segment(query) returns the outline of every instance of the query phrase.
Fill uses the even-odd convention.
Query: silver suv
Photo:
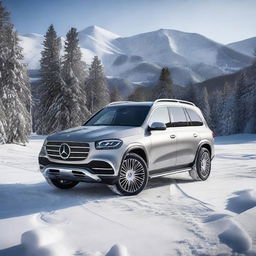
[[[48,136],[45,141],[39,155],[40,170],[50,184],[62,189],[72,188],[80,182],[95,182],[108,184],[113,191],[122,195],[134,195],[139,193],[147,186],[148,179],[180,172],[189,172],[192,178],[196,180],[206,180],[210,174],[211,168],[211,161],[214,155],[213,134],[209,128],[200,110],[192,102],[170,99],[160,99],[153,102],[115,102],[110,104],[91,117],[83,126],[62,131]]]

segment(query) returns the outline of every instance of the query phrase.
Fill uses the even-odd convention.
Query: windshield
[[[142,125],[149,111],[150,107],[151,106],[112,106],[103,109],[85,123],[85,126],[134,126],[138,127]]]

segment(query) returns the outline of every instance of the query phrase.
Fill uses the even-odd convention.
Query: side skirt
[[[192,170],[192,165],[188,165],[184,166],[178,166],[175,168],[156,170],[154,170],[149,173],[149,177],[152,178],[160,177],[184,172],[188,172],[188,171]]]

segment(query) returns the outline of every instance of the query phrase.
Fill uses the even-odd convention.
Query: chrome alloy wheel
[[[203,177],[207,177],[209,175],[211,168],[211,160],[208,152],[204,152],[201,156],[200,161],[200,173]]]
[[[119,182],[120,187],[125,191],[129,193],[133,193],[137,191],[143,186],[145,179],[145,171],[143,166],[140,161],[134,158],[129,158],[125,160],[124,160],[121,168]]]

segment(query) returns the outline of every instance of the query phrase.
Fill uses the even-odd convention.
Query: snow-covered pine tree
[[[103,68],[101,62],[97,56],[94,56],[93,60],[89,69],[89,77],[87,81],[86,81],[87,103],[88,108],[91,113],[95,113],[110,102],[110,98],[109,91],[107,87],[106,77],[105,76]]]
[[[220,121],[221,125],[221,134],[224,135],[229,135],[235,133],[235,108],[236,107],[235,100],[235,91],[234,91],[232,86],[227,81],[224,85],[224,90],[223,94],[224,100],[223,98],[223,103],[222,110],[223,108],[221,119]]]
[[[31,93],[29,80],[25,66],[22,63],[23,58],[22,49],[19,45],[17,32],[14,30],[13,26],[9,21],[9,14],[5,10],[0,0],[0,74],[0,94],[1,102],[5,116],[5,120],[1,125],[6,137],[5,142],[8,143],[25,143],[31,131],[31,113],[30,109],[31,103]]]
[[[247,104],[245,95],[247,90],[245,82],[245,76],[246,76],[244,72],[242,72],[236,82],[235,87],[235,113],[234,117],[235,133],[242,133],[244,130],[246,122],[247,124],[246,108],[246,104]]]
[[[86,65],[81,59],[81,51],[79,46],[78,33],[75,28],[71,28],[66,36],[65,47],[65,53],[63,58],[62,73],[62,77],[66,85],[63,88],[62,96],[58,102],[61,110],[58,118],[61,122],[62,129],[68,128],[80,125],[91,115],[86,105],[87,102],[85,89],[86,69],[85,71]]]
[[[163,67],[165,68],[162,68],[159,79],[159,84],[156,86],[154,96],[153,94],[154,99],[165,98],[173,98],[173,91],[172,86],[173,88],[173,83],[171,78],[171,74],[168,68],[167,67]]]
[[[62,96],[63,90],[64,82],[61,77],[61,60],[60,58],[61,42],[57,35],[53,25],[50,25],[47,32],[46,31],[45,38],[43,44],[44,48],[41,53],[40,68],[40,77],[41,75],[39,92],[40,98],[39,104],[35,108],[37,118],[36,125],[36,130],[37,134],[41,134],[46,135],[57,131],[62,130],[62,121],[59,116],[61,109],[59,103]]]
[[[2,5],[2,1],[0,1],[0,84],[1,88],[0,89],[0,93],[2,90],[2,72],[4,68],[4,60],[6,57],[4,56],[5,52],[6,43],[5,32],[6,26],[10,25],[9,24],[9,12],[7,12],[5,8]],[[0,96],[0,144],[5,143],[6,139],[5,127],[7,126],[6,122],[6,118],[4,108],[2,101],[2,99]]]
[[[6,123],[6,118],[4,110],[4,106],[3,106],[1,98],[0,99],[0,144],[4,144],[6,141],[6,137],[7,139],[5,131]]]
[[[208,96],[208,92],[206,88],[207,87],[202,87],[204,88],[195,88],[195,92],[194,94],[195,98],[195,102],[196,104],[201,110],[210,128],[212,128],[211,114],[209,102]]]
[[[217,136],[218,135],[222,135],[222,128],[223,122],[222,118],[223,112],[223,104],[224,100],[223,93],[221,90],[217,90],[213,92],[212,97],[213,101],[212,99],[210,107],[211,113],[211,128]]]
[[[244,96],[246,104],[245,105],[245,110],[247,121],[245,127],[244,132],[249,133],[255,133],[256,131],[256,62],[254,62],[252,66],[251,66],[246,70],[245,77],[245,91]]]

